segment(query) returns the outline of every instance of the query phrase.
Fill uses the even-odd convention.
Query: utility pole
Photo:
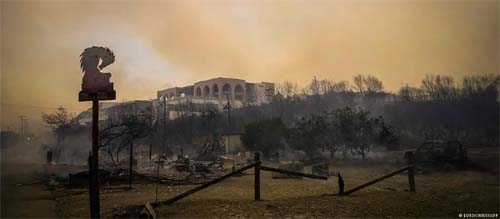
[[[24,134],[27,140],[30,140],[31,136],[31,131],[29,121],[29,119],[25,119],[24,126]]]
[[[21,115],[17,117],[21,118],[20,119],[20,133],[21,137],[23,137],[24,139],[25,135],[25,130],[24,123],[26,119],[26,116],[22,115]]]

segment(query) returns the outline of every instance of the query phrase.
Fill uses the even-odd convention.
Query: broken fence
[[[241,173],[249,169],[254,168],[254,199],[258,201],[261,200],[260,193],[260,170],[282,173],[283,174],[298,176],[315,179],[327,180],[329,177],[304,173],[281,169],[264,166],[261,165],[260,154],[255,152],[255,157],[253,163],[233,171],[229,173],[182,193],[164,201],[156,202],[151,206],[156,207],[164,204],[171,205],[176,202],[193,194],[220,182],[230,177]],[[339,172],[338,175],[338,189],[339,187],[338,195],[348,195],[388,178],[408,170],[409,190],[411,192],[415,192],[414,163],[413,155],[410,151],[405,154],[408,164],[409,165],[375,179],[344,192],[344,181]]]

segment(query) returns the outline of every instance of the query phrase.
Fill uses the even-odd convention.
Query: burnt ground
[[[34,164],[28,165],[13,165],[3,164],[1,172],[2,173],[1,188],[1,218],[18,218],[41,217],[49,218],[56,217],[55,210],[56,203],[50,191],[47,190],[45,185],[41,180],[44,174],[43,166]]]
[[[261,193],[263,201],[253,201],[253,175],[232,178],[186,198],[170,206],[162,206],[156,209],[158,217],[174,218],[275,218],[360,217],[458,217],[458,213],[499,213],[499,193],[498,174],[494,174],[474,171],[455,171],[446,173],[440,172],[416,176],[417,193],[406,192],[408,187],[407,174],[401,174],[347,196],[340,196],[324,195],[338,192],[336,177],[333,177],[327,181],[310,179],[272,179],[270,173],[264,172],[262,179]],[[135,189],[128,191],[122,189],[106,190],[101,193],[101,211],[104,217],[112,217],[113,213],[121,212],[126,206],[143,204],[147,202],[153,202],[155,188],[152,183],[142,185],[135,185]],[[365,182],[382,174],[392,171],[390,167],[378,165],[337,166],[336,170],[340,170],[343,174],[347,189]],[[88,199],[85,189],[79,193],[58,198],[57,203],[63,217],[86,217],[88,213]],[[164,200],[196,186],[192,185],[169,186],[161,185],[159,189],[159,199]]]
[[[48,187],[51,174],[56,173],[65,176],[68,172],[79,171],[84,167],[75,167],[63,165],[49,166],[39,163],[26,163],[6,162],[2,159],[1,172],[1,203],[0,214],[1,218],[55,218],[60,217],[58,209],[56,209],[57,203],[56,199],[65,193],[60,193]]]
[[[400,174],[347,196],[322,195],[337,193],[337,177],[332,177],[327,181],[311,179],[272,179],[270,172],[263,172],[261,190],[262,201],[253,201],[253,175],[231,178],[177,202],[170,206],[160,206],[156,210],[159,217],[171,218],[304,218],[361,217],[458,217],[458,213],[499,213],[499,173],[490,167],[462,170],[438,170],[425,174],[416,175],[416,193],[407,192],[408,182],[406,173]],[[67,174],[84,168],[57,165],[45,170],[42,165],[36,165],[32,168],[22,168],[15,166],[10,167],[2,165],[2,217],[56,217],[87,218],[89,214],[88,205],[88,193],[86,188],[60,188],[50,190],[42,183],[38,183],[39,179],[51,173]],[[154,201],[155,184],[151,183],[134,184],[134,189],[128,191],[125,185],[101,186],[101,217],[111,217],[116,213],[122,212],[130,205],[140,205]],[[346,190],[360,184],[396,169],[399,164],[387,165],[371,162],[359,162],[354,163],[333,164],[332,168],[335,172],[340,171],[344,177]],[[163,201],[197,185],[169,185],[161,184],[158,189],[159,199]],[[498,169],[498,153],[493,156],[477,156],[474,161],[480,160]],[[5,187],[4,180],[12,182]],[[22,177],[28,177],[19,181]]]

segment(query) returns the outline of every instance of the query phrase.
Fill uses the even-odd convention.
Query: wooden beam
[[[254,164],[251,164],[231,172],[218,178],[187,191],[176,196],[165,201],[159,202],[160,203],[155,206],[156,207],[161,204],[165,204],[170,205],[177,201],[182,199],[192,194],[202,190],[223,180],[237,174],[254,167],[257,163],[252,163]]]
[[[370,181],[354,188],[344,192],[344,195],[348,195],[354,192],[371,185],[383,180],[390,177],[405,171],[408,170],[409,166],[407,166],[390,173],[383,176]]]
[[[301,176],[304,177],[316,179],[320,179],[327,180],[328,178],[329,177],[315,175],[311,174],[304,173],[287,170],[275,168],[264,166],[260,166],[260,169],[263,170],[267,171],[276,172],[289,175]]]

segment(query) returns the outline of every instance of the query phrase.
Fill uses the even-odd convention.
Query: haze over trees
[[[266,157],[279,150],[301,150],[311,157],[326,151],[332,158],[338,155],[365,158],[373,147],[382,146],[391,150],[414,148],[426,140],[437,139],[459,140],[467,144],[499,145],[499,111],[498,92],[500,81],[500,76],[493,74],[478,74],[464,77],[460,82],[447,75],[428,75],[422,79],[420,86],[414,87],[405,84],[395,93],[384,91],[384,83],[373,75],[356,75],[351,82],[313,78],[307,86],[301,88],[294,82],[285,81],[276,85],[276,94],[269,103],[259,106],[250,106],[232,110],[230,125],[225,112],[219,112],[208,105],[200,115],[189,113],[195,105],[189,103],[178,106],[175,110],[182,113],[174,120],[165,120],[161,112],[156,112],[152,109],[132,109],[123,103],[101,123],[101,147],[114,163],[118,166],[121,151],[132,143],[153,145],[153,151],[172,155],[180,153],[195,153],[204,142],[212,136],[227,132],[245,132],[242,141],[248,150],[262,151]],[[57,138],[57,145],[61,144],[63,138],[78,133],[88,133],[90,124],[77,124],[74,117],[61,109],[53,114],[43,114],[42,117],[52,129]]]

